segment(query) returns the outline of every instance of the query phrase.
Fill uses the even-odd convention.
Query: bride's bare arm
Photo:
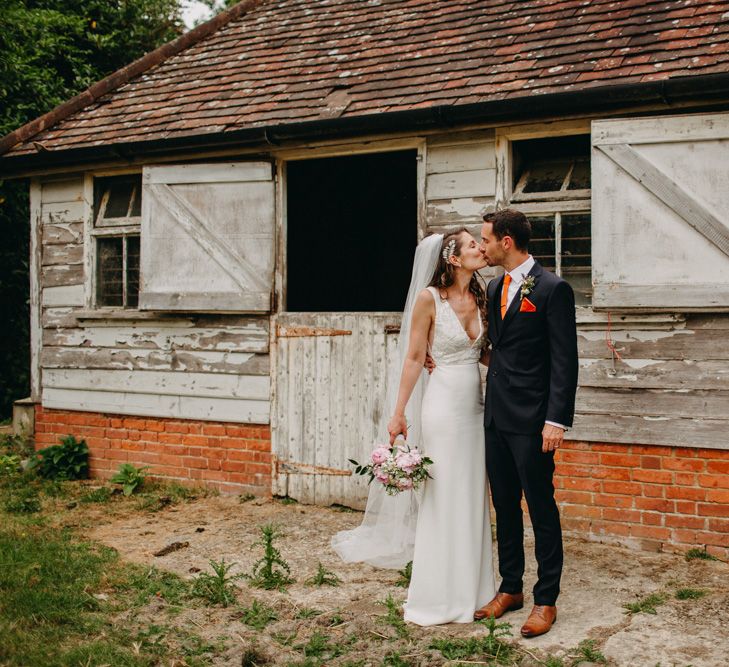
[[[484,365],[484,366],[488,366],[490,361],[490,356],[491,352],[490,348],[482,348],[480,359],[479,358],[480,363]]]
[[[395,412],[388,425],[388,431],[390,435],[390,444],[392,444],[397,436],[401,434],[407,439],[407,426],[405,418],[405,408],[423,369],[427,350],[429,333],[435,312],[433,298],[427,290],[423,290],[418,296],[413,310],[408,348],[401,375]]]

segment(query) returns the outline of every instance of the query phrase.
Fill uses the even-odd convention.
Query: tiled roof
[[[330,118],[377,114],[442,105],[459,105],[511,98],[581,90],[594,87],[729,71],[729,1],[567,0],[263,0],[207,37],[156,65],[6,153],[12,155],[35,152],[34,141],[51,151],[64,149],[163,139]]]

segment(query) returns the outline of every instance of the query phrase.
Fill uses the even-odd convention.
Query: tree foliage
[[[0,135],[4,135],[48,111],[112,72],[183,32],[179,0],[0,0],[2,27],[0,31]],[[12,401],[29,394],[29,330],[28,287],[29,217],[26,180],[7,180],[0,183],[0,312],[5,314],[4,326],[0,332],[0,418],[10,415]]]

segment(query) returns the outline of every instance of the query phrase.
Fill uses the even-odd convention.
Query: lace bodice
[[[483,325],[479,318],[479,335],[473,342],[466,332],[456,314],[448,302],[441,299],[437,289],[433,287],[428,287],[435,301],[435,326],[433,340],[430,348],[430,352],[437,365],[448,365],[465,364],[479,362],[484,334]]]

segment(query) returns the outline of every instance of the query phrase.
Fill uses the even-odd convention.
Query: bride
[[[371,484],[363,523],[355,530],[339,532],[332,540],[333,549],[347,562],[366,562],[379,567],[401,568],[412,559],[412,575],[405,606],[405,620],[424,626],[455,622],[472,622],[474,611],[487,603],[495,594],[484,442],[483,403],[478,362],[488,362],[488,353],[482,346],[486,338],[486,296],[474,273],[487,265],[476,240],[464,227],[445,236],[437,234],[426,237],[416,249],[412,278],[401,325],[399,382],[388,382],[388,405],[392,415],[386,427],[391,445],[400,434],[412,446],[418,446],[433,462],[421,494],[404,492],[395,497],[386,496],[380,484]],[[430,377],[423,370],[427,352],[436,365]]]

